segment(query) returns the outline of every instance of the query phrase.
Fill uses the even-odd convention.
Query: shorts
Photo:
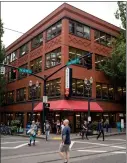
[[[64,144],[60,144],[59,151],[62,152],[69,152],[69,146],[71,145]]]

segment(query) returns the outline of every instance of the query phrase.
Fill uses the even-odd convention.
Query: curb
[[[127,133],[125,132],[121,132],[123,133],[112,133],[104,136],[107,137],[118,135],[123,135]],[[29,136],[27,135],[26,135],[19,134],[15,136],[28,137],[29,139]],[[76,137],[73,138],[72,136],[71,140],[77,139],[81,139],[81,136],[78,136]],[[53,139],[53,137],[48,139],[51,140],[61,140],[58,136],[58,139],[56,138],[57,139]],[[45,139],[45,137],[41,136],[43,137],[38,137],[38,136],[35,138],[40,139]],[[94,138],[98,135],[91,135],[93,136],[89,136],[90,138]]]

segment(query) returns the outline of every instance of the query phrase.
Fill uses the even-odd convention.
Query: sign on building
[[[72,80],[72,69],[68,67],[67,67],[65,71],[65,94],[67,97],[71,94]]]
[[[5,67],[1,66],[3,67],[0,67],[0,74],[4,75],[5,73]]]

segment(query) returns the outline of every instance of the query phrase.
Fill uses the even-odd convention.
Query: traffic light
[[[11,72],[11,79],[14,79],[12,80],[16,79],[16,69],[13,69],[12,67]]]

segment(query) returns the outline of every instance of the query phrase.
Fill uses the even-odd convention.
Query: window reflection
[[[105,57],[97,54],[95,54],[95,69],[98,70],[100,69],[99,64],[101,64],[105,61]]]
[[[30,69],[31,69],[33,73],[37,73],[42,71],[42,57],[40,57],[36,59],[31,61],[30,64]]]

